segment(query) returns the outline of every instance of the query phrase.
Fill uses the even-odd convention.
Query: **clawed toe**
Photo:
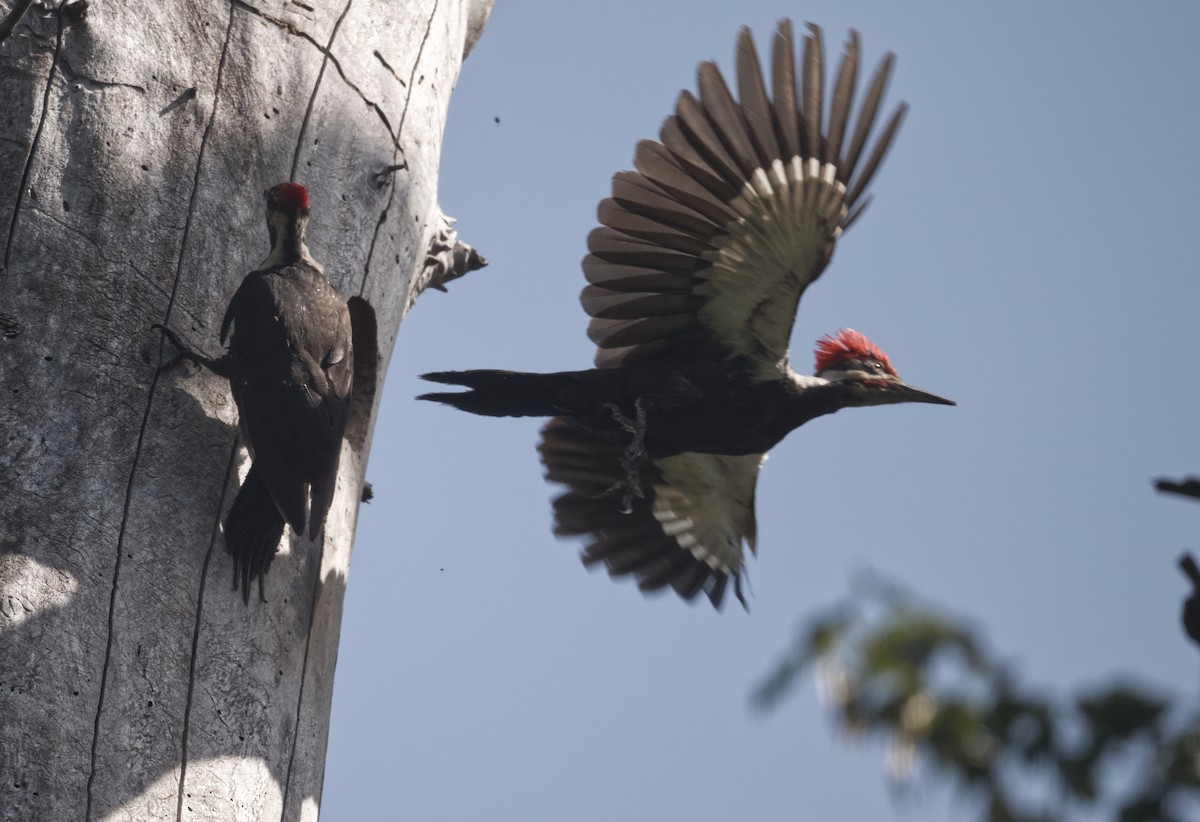
[[[173,330],[162,324],[154,323],[151,328],[161,331],[177,352],[173,357],[159,366],[156,372],[160,373],[174,367],[184,360],[188,360],[217,374],[228,378],[229,374],[225,364],[225,358],[215,360],[196,353],[188,348]]]

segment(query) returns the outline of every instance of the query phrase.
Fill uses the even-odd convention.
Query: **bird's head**
[[[272,232],[272,243],[274,246],[275,236],[283,236],[285,226],[296,225],[302,227],[306,224],[309,212],[310,199],[307,191],[302,185],[291,182],[284,182],[264,190],[267,209],[267,220]]]
[[[283,182],[265,190],[266,214],[272,249],[272,253],[260,267],[267,268],[274,265],[289,264],[301,259],[311,260],[304,242],[309,213],[310,197],[304,186],[291,182]]]
[[[957,405],[952,401],[908,386],[900,379],[885,353],[861,333],[850,329],[843,329],[832,335],[826,335],[817,341],[815,353],[816,363],[816,376],[847,391],[848,405],[861,406],[914,402],[949,405]]]
[[[268,213],[279,211],[292,216],[307,216],[310,203],[309,195],[306,189],[300,184],[289,182],[284,182],[267,189],[264,193],[267,203]]]

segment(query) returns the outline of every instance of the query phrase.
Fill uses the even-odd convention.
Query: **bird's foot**
[[[631,476],[625,481],[622,497],[621,513],[626,514],[632,513],[634,498],[644,498],[645,494],[641,487],[639,479],[636,474]]]
[[[635,474],[613,484],[593,497],[598,499],[621,494],[621,513],[626,514],[632,513],[633,503],[634,498],[645,498],[645,493],[642,489],[638,475]]]
[[[605,403],[602,408],[609,411],[616,423],[625,431],[634,435],[634,442],[640,447],[644,441],[644,437],[646,425],[646,411],[642,400],[639,396],[635,401],[635,419],[629,419],[616,403]]]
[[[191,350],[183,343],[175,332],[164,325],[156,323],[150,327],[161,331],[177,352],[172,358],[159,366],[158,372],[168,370],[179,364],[181,361],[188,360],[217,374],[228,378],[229,374],[225,364],[225,358],[215,359],[206,357]]]
[[[616,404],[610,403],[603,405],[604,409],[609,411],[618,425],[625,431],[631,434],[631,440],[619,462],[626,473],[622,496],[622,513],[631,514],[634,498],[644,498],[645,494],[640,483],[641,468],[647,456],[645,449],[646,415],[645,407],[640,397],[635,402],[635,418],[631,420],[624,414]]]

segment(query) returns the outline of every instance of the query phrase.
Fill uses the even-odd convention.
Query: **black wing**
[[[598,346],[596,366],[609,367],[644,359],[699,360],[733,356],[749,357],[765,375],[774,372],[785,357],[797,305],[805,287],[819,276],[831,256],[835,241],[869,202],[863,194],[891,142],[905,110],[903,103],[889,118],[864,163],[860,164],[894,58],[888,53],[875,72],[852,129],[850,123],[860,50],[857,32],[851,32],[832,92],[828,121],[823,121],[823,58],[820,29],[810,24],[804,47],[802,75],[796,73],[791,23],[783,20],[776,31],[772,57],[772,96],[768,98],[763,72],[748,28],[741,31],[737,50],[738,102],[732,95],[715,65],[705,61],[698,68],[699,98],[684,90],[661,130],[660,142],[642,141],[635,154],[636,171],[616,174],[612,196],[599,205],[600,226],[591,233],[583,269],[589,282],[580,299],[591,318],[587,333]]]
[[[577,426],[562,418],[554,418],[544,427],[539,448],[548,480],[565,484],[568,490],[554,501],[555,533],[561,536],[589,535],[593,538],[582,554],[586,565],[604,562],[611,576],[635,575],[642,590],[656,590],[669,586],[687,601],[703,592],[719,607],[731,576],[738,599],[744,602],[741,587],[745,543],[754,548],[755,536],[754,493],[763,454],[734,457],[691,453],[653,460],[642,479],[643,498],[634,498],[630,514],[621,513],[620,504],[626,472],[622,464],[624,445],[618,438],[605,436]]]
[[[222,327],[222,339],[233,326],[229,357],[233,364],[232,391],[239,410],[240,426],[259,474],[280,512],[297,532],[315,536],[323,524],[334,490],[338,460],[351,398],[353,363],[350,321],[346,301],[319,271],[301,263],[287,267],[248,275],[230,303]],[[311,485],[311,510],[307,500]]]

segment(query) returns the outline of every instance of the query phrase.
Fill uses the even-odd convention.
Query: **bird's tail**
[[[240,585],[244,601],[248,606],[251,583],[257,578],[261,601],[265,602],[264,579],[278,548],[285,526],[285,522],[253,464],[237,495],[225,521],[224,533],[227,552],[232,556],[234,568],[233,586],[236,591]]]
[[[443,392],[422,394],[418,399],[440,402],[471,413],[492,416],[552,416],[566,411],[565,404],[569,404],[569,392],[577,372],[566,372],[542,374],[494,370],[471,370],[426,373],[421,378],[434,382],[465,387],[470,391],[453,393]]]

